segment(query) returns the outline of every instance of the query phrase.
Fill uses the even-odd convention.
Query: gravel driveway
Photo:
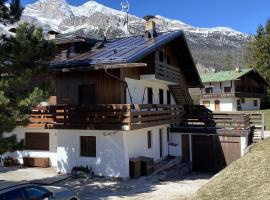
[[[60,186],[68,188],[78,195],[81,200],[100,199],[118,200],[122,199],[133,200],[156,200],[160,199],[165,200],[172,200],[176,199],[180,200],[189,198],[202,186],[208,182],[212,175],[206,174],[193,173],[184,177],[180,177],[163,181],[159,181],[157,177],[150,177],[152,178],[143,177],[139,179],[125,182],[118,182],[108,181],[101,179],[96,178],[93,180],[88,180],[69,179],[59,183],[55,186]]]

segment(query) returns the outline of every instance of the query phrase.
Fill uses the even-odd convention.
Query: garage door
[[[216,172],[221,170],[232,162],[240,157],[240,137],[222,136],[192,135],[192,159],[193,171],[202,172]]]

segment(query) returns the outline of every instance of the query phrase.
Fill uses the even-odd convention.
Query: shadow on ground
[[[199,188],[209,180],[213,176],[210,174],[205,174],[195,173],[181,177],[171,178],[166,180],[160,181],[160,175],[149,177],[142,177],[138,179],[124,182],[118,181],[119,182],[110,181],[99,178],[89,179],[91,180],[73,179],[71,178],[54,185],[63,187],[68,188],[74,192],[79,198],[83,200],[102,199],[125,199],[129,198],[136,199],[150,199],[146,197],[151,195],[151,199],[156,199],[158,196],[158,199],[170,199],[165,197],[163,198],[162,193],[171,192],[178,190],[180,196],[181,194],[181,188],[184,197],[189,196],[189,194],[193,195]],[[187,189],[181,186],[182,183],[187,187],[191,187]],[[191,183],[194,182],[194,185]]]

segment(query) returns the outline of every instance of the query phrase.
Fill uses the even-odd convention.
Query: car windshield
[[[49,192],[46,190],[40,187],[26,187],[28,188],[24,188],[25,193],[28,198],[26,199],[33,200],[43,200],[48,199],[49,195]]]

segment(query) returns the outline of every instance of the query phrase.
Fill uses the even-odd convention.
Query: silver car
[[[70,190],[61,187],[47,186],[40,186],[38,185],[25,182],[19,182],[1,181],[0,184],[0,200],[79,200],[79,198],[74,195],[73,194]]]

